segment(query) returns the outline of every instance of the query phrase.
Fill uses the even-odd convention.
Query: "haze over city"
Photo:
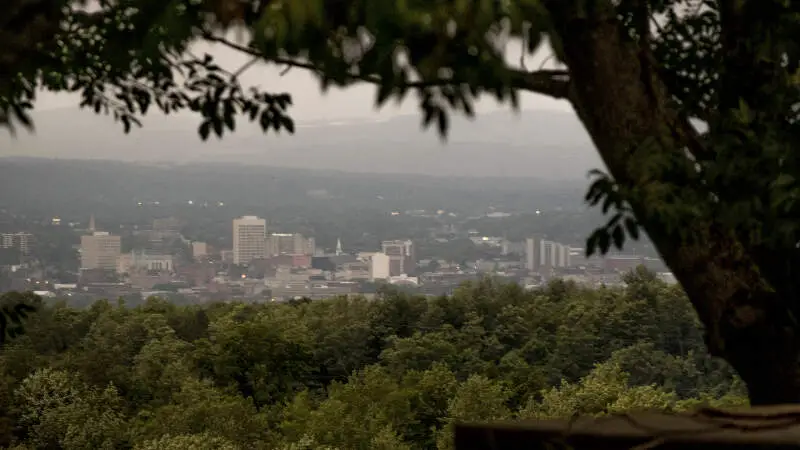
[[[16,139],[4,137],[3,155],[67,158],[109,159],[127,161],[222,162],[284,167],[337,170],[350,172],[395,173],[459,176],[504,176],[578,180],[585,178],[588,171],[603,166],[579,122],[572,113],[526,109],[516,116],[510,111],[483,112],[473,122],[455,117],[447,142],[442,143],[435,129],[421,131],[419,114],[382,117],[311,121],[296,113],[298,127],[294,136],[265,134],[249,124],[240,126],[236,132],[220,140],[214,138],[202,143],[197,135],[197,119],[192,117],[151,117],[142,129],[134,129],[126,137],[110,117],[95,116],[93,112],[66,108],[38,112],[35,116],[37,131],[35,135],[20,133]]]

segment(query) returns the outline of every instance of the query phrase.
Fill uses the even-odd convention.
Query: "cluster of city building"
[[[232,221],[232,248],[212,250],[206,243],[186,240],[179,234],[180,222],[174,219],[155,219],[150,229],[137,232],[147,244],[145,249],[141,248],[122,253],[122,237],[105,231],[98,231],[92,218],[86,233],[81,237],[80,256],[81,278],[86,285],[127,292],[122,286],[140,289],[146,294],[157,292],[155,288],[176,281],[186,281],[186,287],[178,290],[181,294],[217,297],[213,294],[254,297],[268,295],[274,299],[301,297],[323,297],[361,292],[363,282],[417,285],[419,278],[408,275],[416,270],[416,259],[413,241],[406,239],[382,241],[380,249],[372,252],[344,253],[340,239],[332,253],[317,248],[314,237],[307,237],[299,233],[281,233],[269,232],[266,219],[255,216],[241,216]],[[174,255],[159,251],[159,244],[166,240],[179,240],[191,250],[191,260],[179,265]]]
[[[229,255],[225,252],[221,253],[223,261],[228,260],[237,265],[257,264],[261,261],[283,256],[291,257],[283,261],[291,263],[286,265],[295,268],[313,268],[312,257],[339,257],[346,256],[339,239],[333,254],[328,254],[317,250],[314,238],[297,233],[268,233],[266,220],[255,216],[244,216],[233,220],[233,247]],[[416,261],[413,242],[407,239],[383,241],[381,251],[361,252],[355,255],[355,262],[363,263],[347,265],[348,271],[361,270],[361,274],[371,281],[386,280],[411,273],[415,268]]]
[[[619,273],[641,264],[652,266],[658,271],[659,260],[632,255],[619,255],[591,261],[586,259],[583,250],[536,235],[518,243],[504,238],[480,235],[472,229],[466,233],[476,246],[493,247],[496,257],[458,263],[438,258],[418,259],[415,241],[408,239],[385,240],[373,251],[345,251],[340,240],[329,250],[318,248],[315,238],[298,233],[271,232],[266,219],[250,215],[233,219],[230,248],[216,248],[203,242],[187,240],[181,233],[182,221],[172,217],[153,220],[150,226],[126,231],[133,244],[124,252],[122,236],[97,229],[93,215],[81,234],[79,247],[80,275],[78,282],[36,281],[37,291],[45,295],[82,295],[97,298],[136,296],[143,298],[153,295],[178,295],[197,302],[234,299],[267,300],[277,301],[296,298],[321,298],[349,294],[372,295],[383,283],[410,289],[423,294],[438,295],[450,293],[461,284],[488,275],[501,277],[528,287],[537,286],[556,276],[582,283],[611,284],[619,281]],[[33,237],[30,233],[1,234],[0,249],[11,248],[28,253]],[[433,235],[429,237],[440,243],[448,238]],[[36,276],[21,271],[29,282]]]

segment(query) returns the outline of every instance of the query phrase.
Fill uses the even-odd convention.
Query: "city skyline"
[[[564,206],[560,184],[541,183],[532,187],[520,180],[441,179],[407,176],[327,174],[273,169],[263,184],[247,184],[261,170],[236,166],[201,165],[179,168],[74,161],[62,163],[20,159],[6,168],[8,178],[23,189],[0,205],[0,226],[8,239],[0,264],[6,262],[7,283],[34,286],[36,291],[93,298],[104,295],[135,298],[167,294],[190,301],[207,301],[227,294],[256,301],[368,294],[383,284],[431,295],[450,292],[465,282],[496,276],[530,289],[557,277],[588,285],[617,283],[624,272],[641,264],[663,272],[663,264],[650,253],[611,254],[601,259],[585,259],[580,241],[587,234],[585,210]],[[27,198],[25,184],[37,172],[61,184],[63,188]],[[81,183],[88,171],[103,174],[109,182]],[[22,253],[22,234],[26,232],[29,254]],[[536,251],[528,250],[535,236]],[[527,200],[529,195],[539,198],[534,204]]]

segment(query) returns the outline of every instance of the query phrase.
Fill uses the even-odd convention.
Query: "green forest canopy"
[[[448,111],[473,115],[473,102],[484,94],[515,105],[520,92],[531,92],[569,101],[587,130],[609,173],[598,172],[586,199],[611,214],[609,221],[588,238],[588,248],[605,251],[644,230],[682,285],[707,333],[708,351],[727,360],[747,383],[750,401],[759,405],[800,401],[800,304],[795,296],[800,289],[800,226],[798,134],[800,46],[800,3],[783,0],[445,0],[441,1],[327,0],[102,0],[92,12],[74,6],[86,3],[66,0],[10,0],[0,27],[4,44],[0,64],[0,76],[0,105],[8,125],[27,124],[37,88],[81,93],[83,106],[114,115],[128,129],[153,106],[166,113],[188,108],[203,117],[198,130],[203,139],[233,131],[239,118],[259,123],[264,130],[292,130],[290,94],[265,92],[241,86],[237,75],[248,68],[220,68],[209,55],[193,55],[188,47],[197,40],[217,43],[270,63],[307,69],[317,75],[323,87],[367,83],[375,84],[377,105],[415,93],[427,124],[435,123],[443,134],[448,128]],[[549,42],[560,69],[530,69],[508,63],[504,51],[511,37],[532,52]],[[244,42],[228,40],[224,31],[246,31]],[[691,120],[704,121],[708,131],[700,134]]]
[[[743,385],[727,365],[706,355],[698,322],[683,292],[643,270],[627,276],[627,288],[586,289],[556,281],[546,289],[531,291],[486,280],[463,287],[451,297],[427,298],[386,291],[377,301],[339,298],[321,301],[274,304],[234,303],[179,307],[153,297],[137,309],[102,301],[80,311],[61,304],[45,306],[30,320],[28,333],[0,348],[0,445],[20,450],[37,448],[232,449],[451,449],[454,421],[488,421],[513,418],[567,417],[576,413],[598,415],[638,409],[683,410],[700,404],[735,405],[747,403]],[[19,294],[7,294],[3,301],[19,302]]]

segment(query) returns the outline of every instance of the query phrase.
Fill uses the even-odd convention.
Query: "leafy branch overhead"
[[[82,92],[84,106],[113,115],[128,130],[153,102],[165,113],[187,108],[202,113],[201,135],[213,130],[220,137],[224,129],[233,130],[238,113],[259,122],[264,129],[286,129],[288,100],[269,103],[262,94],[244,89],[238,82],[239,71],[221,69],[209,56],[193,56],[189,45],[200,40],[217,43],[253,56],[257,61],[309,70],[318,76],[322,88],[366,82],[375,84],[377,105],[415,93],[426,114],[425,124],[437,122],[441,133],[446,133],[446,109],[454,109],[472,116],[474,99],[484,93],[516,105],[520,88],[563,98],[566,94],[566,71],[555,70],[529,71],[506,67],[503,52],[509,34],[524,37],[529,51],[538,49],[547,25],[539,2],[442,2],[434,9],[428,1],[397,2],[321,0],[311,2],[219,0],[201,2],[193,0],[108,0],[100,2],[100,9],[88,13],[79,2],[61,1],[59,12],[46,19],[56,23],[45,36],[19,44],[31,55],[24,59],[12,48],[3,60],[14,61],[13,69],[3,73],[21,72],[18,78],[4,80],[2,92],[6,112],[23,124],[31,124],[27,115],[35,88]],[[246,32],[244,40],[228,39],[237,30]],[[11,20],[26,23],[22,6],[18,16]],[[35,0],[12,0],[23,5]],[[49,5],[58,1],[37,0]]]
[[[601,205],[603,214],[608,214],[613,208],[614,213],[605,225],[594,230],[587,240],[586,253],[588,257],[596,253],[605,254],[609,251],[612,245],[618,249],[622,249],[625,241],[626,233],[634,240],[639,239],[639,225],[626,202],[618,184],[613,181],[608,175],[598,170],[594,170],[589,173],[596,178],[589,187],[584,200],[591,206]]]

